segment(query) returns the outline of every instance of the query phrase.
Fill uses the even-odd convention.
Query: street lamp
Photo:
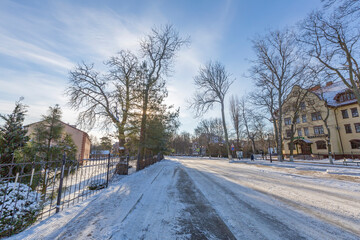
[[[270,132],[268,135],[268,142],[269,148],[268,149],[270,156],[270,162],[272,163],[271,149],[270,146]]]

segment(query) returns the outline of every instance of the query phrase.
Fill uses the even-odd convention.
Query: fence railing
[[[127,157],[113,156],[108,156],[96,157],[79,161],[66,159],[66,155],[61,159],[54,161],[42,161],[20,162],[5,164],[0,164],[0,238],[20,231],[38,219],[42,219],[52,215],[71,205],[82,201],[93,195],[102,189],[107,187],[114,175],[116,171],[122,174],[126,174],[129,167],[129,162]]]
[[[332,152],[331,155],[333,160],[342,160],[346,159],[359,160],[360,158],[360,151],[353,151],[349,152],[345,152],[343,153],[337,152]],[[294,154],[294,159],[299,160],[320,160],[329,158],[327,153],[313,153],[311,154]],[[265,157],[266,161],[270,159],[270,155],[266,153]],[[277,160],[277,155],[272,155],[272,160]],[[285,154],[285,159],[289,160],[289,154]]]

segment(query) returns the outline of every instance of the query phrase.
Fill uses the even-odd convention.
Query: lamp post
[[[268,140],[269,148],[268,148],[270,156],[270,162],[272,163],[271,149],[270,146],[270,134],[268,134]]]

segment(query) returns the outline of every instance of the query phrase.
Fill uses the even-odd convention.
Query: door
[[[306,155],[310,155],[311,153],[311,144],[305,143],[303,142],[301,145],[301,150],[302,154]]]

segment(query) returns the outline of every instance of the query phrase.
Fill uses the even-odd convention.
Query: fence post
[[[58,192],[57,199],[56,212],[57,214],[60,210],[61,200],[62,190],[64,174],[64,171],[66,159],[66,155],[64,152],[63,156],[61,170],[60,180]]]
[[[128,173],[129,167],[129,154],[127,154],[126,159],[126,164],[127,162],[126,166],[127,164],[126,169],[126,175],[130,174]]]
[[[108,187],[109,179],[110,164],[110,152],[108,155],[108,159],[107,172],[106,187],[107,188]]]

